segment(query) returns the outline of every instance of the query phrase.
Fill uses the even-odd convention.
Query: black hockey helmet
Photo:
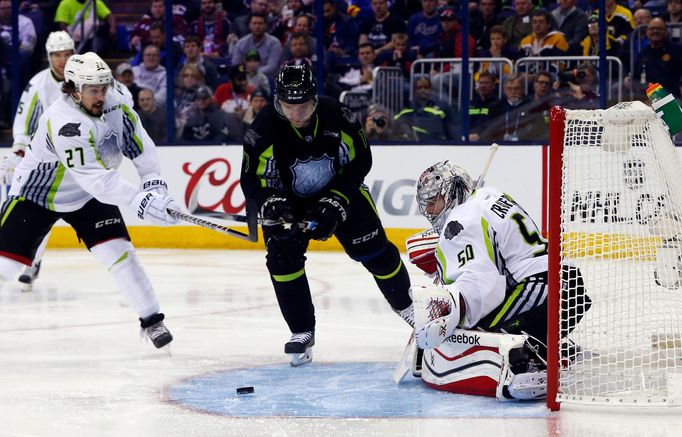
[[[315,98],[317,94],[315,78],[311,68],[306,64],[297,65],[287,64],[280,69],[275,80],[275,91],[277,99],[282,102],[293,104],[297,104],[304,103]]]

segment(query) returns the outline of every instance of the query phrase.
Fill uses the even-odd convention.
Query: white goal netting
[[[567,110],[564,128],[561,215],[561,263],[564,273],[561,301],[560,339],[559,391],[557,400],[563,403],[592,403],[614,405],[682,405],[682,164],[665,126],[650,108],[638,101],[620,104],[607,110]],[[591,301],[581,297],[585,293]]]

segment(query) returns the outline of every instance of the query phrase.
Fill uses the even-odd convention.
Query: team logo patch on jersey
[[[293,175],[293,184],[292,188],[295,194],[304,197],[313,195],[321,191],[329,182],[334,177],[335,173],[333,166],[333,159],[325,154],[318,158],[309,158],[305,160],[296,159],[294,163],[290,168]]]
[[[262,137],[256,131],[252,129],[248,129],[244,136],[243,140],[244,144],[250,145],[251,146],[255,146],[257,140]]]
[[[449,240],[450,240],[456,236],[464,229],[462,225],[457,221],[452,221],[454,222],[449,222],[446,227],[444,233],[445,238]]]
[[[81,123],[68,123],[63,126],[59,129],[58,135],[67,137],[71,137],[80,136],[81,134],[79,127],[80,127]]]
[[[341,109],[343,117],[349,122],[347,123],[355,123],[357,120],[357,114],[353,112],[350,108],[344,106]]]
[[[101,159],[107,169],[117,168],[121,164],[123,155],[119,146],[118,136],[113,130],[109,130],[105,135],[101,143],[96,146]]]

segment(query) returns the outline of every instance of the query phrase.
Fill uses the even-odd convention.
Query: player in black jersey
[[[247,199],[247,211],[275,224],[262,226],[267,251],[266,264],[272,280],[280,308],[293,336],[285,346],[285,353],[292,354],[292,366],[311,361],[311,348],[314,344],[315,316],[308,280],[305,273],[305,254],[310,240],[326,240],[334,234],[352,259],[359,262],[373,275],[380,290],[395,312],[412,325],[413,311],[409,294],[410,280],[397,248],[387,238],[368,190],[363,181],[372,165],[371,152],[357,115],[345,105],[325,96],[317,96],[314,76],[308,65],[284,65],[276,77],[274,104],[266,106],[258,115],[244,137],[241,185]]]

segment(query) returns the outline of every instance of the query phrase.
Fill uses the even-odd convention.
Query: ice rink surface
[[[140,257],[155,286],[168,326],[175,337],[170,352],[157,350],[140,338],[136,315],[124,304],[109,275],[86,250],[48,250],[40,277],[31,293],[22,293],[18,283],[6,284],[0,291],[0,436],[166,436],[441,436],[682,436],[682,415],[622,412],[549,412],[542,403],[500,403],[491,399],[455,395],[428,390],[414,378],[397,387],[390,378],[409,334],[409,329],[389,308],[368,273],[341,253],[310,252],[306,269],[316,305],[317,325],[313,364],[292,369],[282,351],[289,334],[279,311],[264,264],[263,251],[138,250]],[[236,387],[254,386],[254,394],[236,396]],[[423,279],[412,269],[414,283]]]

